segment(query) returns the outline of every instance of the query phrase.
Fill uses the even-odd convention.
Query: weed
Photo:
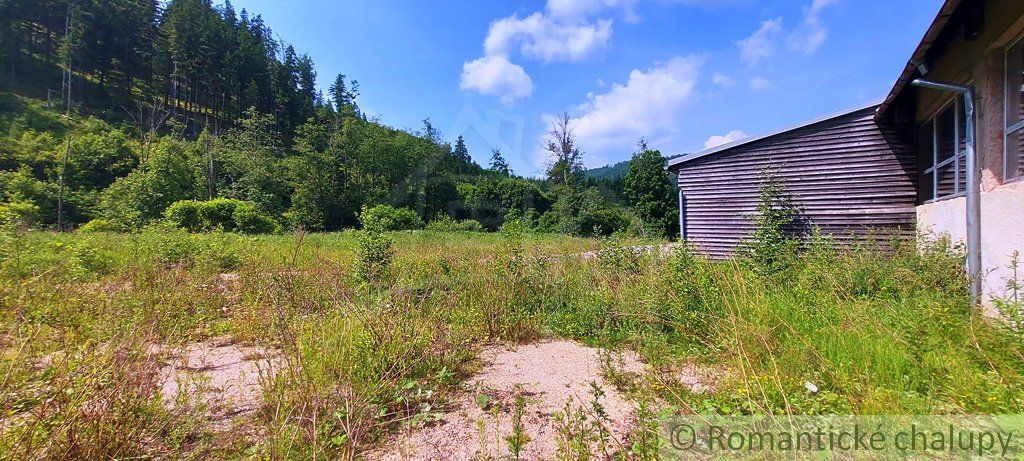
[[[525,413],[526,400],[521,387],[516,386],[514,390],[514,401],[511,418],[511,422],[512,426],[510,435],[506,436],[505,440],[514,460],[520,460],[526,445],[530,440],[530,436],[526,433],[523,421],[523,417]]]
[[[366,230],[356,234],[358,262],[356,268],[356,278],[371,285],[379,285],[387,281],[390,276],[392,261],[394,257],[393,240],[383,232],[371,227]]]

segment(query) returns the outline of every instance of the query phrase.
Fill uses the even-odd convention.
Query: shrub
[[[454,220],[446,215],[445,215],[426,225],[427,230],[443,232],[484,232],[483,226],[480,222],[471,219],[459,220]]]
[[[260,212],[252,204],[244,203],[235,208],[232,217],[236,230],[241,233],[248,234],[263,234],[276,232],[278,228],[278,224],[270,217]]]
[[[259,211],[254,205],[236,199],[219,198],[207,201],[186,200],[173,203],[165,212],[165,219],[172,226],[194,232],[217,231],[231,231],[249,234],[268,233],[274,232],[278,226],[275,220]]]
[[[113,221],[103,218],[99,218],[89,221],[77,229],[81,232],[100,232],[121,233],[128,232],[130,229]]]
[[[771,170],[766,170],[762,175],[757,211],[753,219],[755,226],[750,237],[743,244],[739,252],[742,259],[762,275],[777,274],[786,270],[791,266],[800,244],[799,211],[792,201],[784,185]]]
[[[624,230],[629,226],[631,219],[627,214],[619,210],[611,208],[604,208],[585,213],[580,216],[580,232],[585,235],[600,236],[607,236],[619,231]]]
[[[356,250],[357,256],[356,277],[361,281],[377,285],[387,279],[394,255],[393,241],[386,235],[372,227],[356,234],[357,246]]]
[[[205,230],[199,214],[200,202],[193,200],[183,200],[171,204],[165,211],[165,219],[173,226],[195,232]]]
[[[22,201],[11,201],[13,202],[0,203],[0,224],[10,225],[20,227],[29,227],[37,223],[41,214],[41,208],[33,203]]]
[[[198,218],[205,228],[204,230],[216,230],[233,231],[235,227],[234,214],[236,209],[247,204],[241,200],[225,198],[215,198],[198,204]]]
[[[420,217],[413,211],[407,208],[398,208],[388,205],[378,205],[373,207],[368,208],[364,206],[360,214],[360,222],[365,230],[384,231],[413,230],[423,228],[423,223]]]

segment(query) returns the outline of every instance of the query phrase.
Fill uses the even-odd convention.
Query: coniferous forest
[[[422,127],[395,129],[365,115],[359,108],[360,82],[345,75],[317,76],[313,58],[276,37],[257,13],[205,0],[3,0],[0,7],[0,211],[5,221],[17,221],[32,228],[130,232],[166,220],[182,227],[264,232],[297,229],[328,231],[358,226],[360,210],[377,206],[412,210],[422,223],[476,221],[471,228],[497,229],[509,218],[519,219],[535,230],[581,235],[606,235],[618,231],[651,236],[672,236],[675,219],[673,195],[660,154],[641,145],[636,155],[645,160],[623,177],[587,179],[569,118],[565,116],[542,145],[552,155],[545,179],[517,177],[499,151],[471,154],[461,136],[447,140],[425,113]],[[326,94],[318,89],[318,77],[331,79]],[[490,158],[483,166],[473,159]]]

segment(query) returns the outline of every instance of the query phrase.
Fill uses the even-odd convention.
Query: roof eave
[[[963,0],[946,0],[909,60],[889,93],[881,104],[876,115],[876,119],[882,117],[897,98],[913,79],[917,69],[913,62],[923,62],[935,41],[943,31],[956,8],[961,4]]]
[[[681,157],[676,158],[668,162],[667,169],[670,171],[675,171],[679,165],[713,154],[726,151],[735,148],[780,135],[816,124],[879,106],[882,100],[876,100],[869,103],[827,114],[795,125],[791,125],[784,128],[760,135],[748,137]]]

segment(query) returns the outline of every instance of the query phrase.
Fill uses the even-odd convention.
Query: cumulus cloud
[[[748,85],[751,90],[758,91],[769,89],[773,86],[771,81],[763,77],[757,76],[750,79]]]
[[[638,20],[634,7],[638,0],[548,0],[545,10],[522,17],[516,14],[492,22],[484,42],[484,57],[464,63],[460,88],[497,96],[507,105],[512,104],[516,99],[529,96],[533,90],[533,82],[523,67],[512,62],[515,53],[523,57],[547,62],[558,61],[581,61],[591,57],[608,44],[612,34],[613,19],[593,17],[610,9],[621,8],[627,21]]]
[[[472,90],[484,94],[497,96],[503,104],[510,105],[517,99],[527,97],[532,94],[534,86],[531,78],[522,67],[511,62],[503,56],[486,56],[464,64],[460,84],[460,88],[464,90]]]
[[[808,55],[814,53],[824,42],[828,36],[828,32],[821,21],[820,15],[822,10],[828,6],[838,3],[838,0],[813,0],[811,4],[803,7],[803,15],[801,23],[788,38],[787,42],[791,49]]]
[[[737,41],[736,44],[740,51],[741,60],[745,63],[752,66],[764,59],[770,57],[774,54],[776,36],[782,31],[782,17],[769,20],[763,21],[757,31],[756,31],[747,38]]]
[[[716,71],[712,76],[712,83],[719,86],[727,87],[731,86],[735,83],[733,78],[721,73]]]
[[[587,152],[586,164],[597,165],[607,161],[606,154],[622,154],[632,148],[641,136],[655,143],[663,142],[673,137],[679,125],[678,118],[686,104],[695,99],[696,95],[695,89],[701,68],[706,58],[697,54],[673,58],[662,65],[645,70],[634,69],[625,84],[613,84],[606,93],[587,95],[589,100],[572,111],[580,115],[572,118],[572,125],[581,144]],[[549,124],[554,116],[544,115],[544,121]]]
[[[733,130],[724,135],[714,135],[709,137],[704,143],[704,149],[709,149],[733,142],[748,137],[745,133],[739,130]]]
[[[484,44],[485,54],[489,56],[494,55],[508,56],[518,43],[520,53],[524,56],[545,61],[579,61],[589,57],[608,43],[612,33],[612,20],[604,19],[593,22],[563,22],[541,13],[535,13],[523,18],[515,15],[492,22]]]

